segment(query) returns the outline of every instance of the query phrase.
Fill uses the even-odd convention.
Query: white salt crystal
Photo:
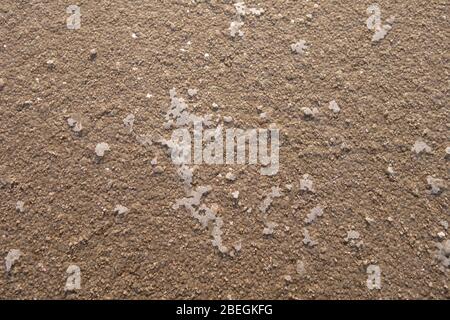
[[[302,55],[306,53],[306,51],[308,48],[305,40],[300,40],[300,41],[291,45],[291,49],[294,53]]]
[[[83,127],[81,121],[82,120],[78,117],[71,117],[67,119],[67,124],[68,122],[69,127],[71,127],[73,131],[77,133],[82,131]]]
[[[296,270],[299,275],[302,276],[304,275],[306,271],[304,262],[300,260],[298,260],[296,266]]]
[[[386,24],[376,29],[376,30],[373,36],[372,37],[372,42],[376,42],[381,40],[384,39],[387,34],[392,28],[391,26]]]
[[[333,100],[329,103],[329,109],[331,110],[335,113],[339,113],[340,112],[340,108],[336,102],[337,101]]]
[[[15,207],[18,212],[23,213],[25,210],[24,205],[26,204],[22,201],[17,201],[16,206],[17,207]]]
[[[123,120],[123,124],[124,124],[126,128],[128,128],[130,132],[133,131],[133,127],[135,119],[135,118],[134,114],[128,114]]]
[[[268,209],[271,205],[273,201],[274,198],[277,198],[282,196],[281,189],[278,187],[272,187],[271,192],[268,194],[266,196],[259,206],[259,210],[263,213],[266,213]]]
[[[5,258],[6,272],[10,272],[11,269],[14,264],[18,261],[22,254],[22,253],[20,250],[16,249],[11,249]]]
[[[231,38],[232,37],[237,37],[235,36],[243,37],[244,35],[244,34],[240,29],[243,25],[244,23],[240,21],[231,21],[229,29]]]
[[[450,240],[446,240],[439,243],[436,244],[436,245],[438,249],[436,256],[437,259],[441,264],[444,269],[448,269],[450,266]]]
[[[218,216],[215,220],[212,231],[213,240],[212,241],[213,246],[217,247],[221,253],[225,253],[229,252],[227,247],[223,245],[221,235],[222,237],[223,231],[222,233],[221,228],[223,225],[223,220],[219,217]]]
[[[197,89],[188,89],[188,95],[191,97],[193,97],[197,95],[198,91]]]
[[[347,237],[344,239],[347,241],[359,239],[360,235],[359,232],[352,230],[347,232]]]
[[[429,153],[432,151],[431,147],[426,144],[423,140],[418,139],[414,144],[414,145],[411,150],[415,152],[417,154],[424,153]]]
[[[307,217],[305,220],[306,223],[309,224],[313,222],[319,217],[323,215],[323,209],[319,206],[315,207],[314,207],[307,216]]]
[[[268,222],[265,224],[265,228],[263,230],[263,234],[266,235],[272,235],[274,232],[274,228],[278,226],[279,225],[274,222]]]
[[[177,209],[182,206],[196,219],[201,223],[204,228],[206,228],[209,222],[216,220],[216,214],[217,208],[213,207],[209,208],[204,205],[200,206],[201,198],[206,194],[210,192],[211,188],[210,186],[200,186],[195,189],[189,192],[187,197],[181,199],[177,199],[175,204],[173,206],[174,209]]]
[[[381,288],[381,270],[379,266],[377,265],[369,265],[366,270],[366,272],[368,276],[366,283],[366,285],[369,290],[373,290],[375,289],[380,290]]]
[[[96,145],[95,152],[98,157],[103,157],[105,153],[105,151],[109,151],[110,149],[109,145],[107,143],[103,142],[101,143],[99,143]]]
[[[145,146],[151,146],[153,144],[153,140],[151,135],[136,135],[136,141],[142,145]]]
[[[292,282],[292,276],[289,275],[285,275],[284,278],[285,281],[288,282]]]
[[[227,180],[232,181],[236,180],[236,175],[231,172],[228,172],[225,177]]]
[[[431,176],[427,176],[427,182],[431,189],[431,194],[436,195],[440,194],[445,187],[445,183],[443,179],[441,179],[435,178]]]
[[[259,16],[263,14],[264,13],[264,9],[260,8],[254,8],[256,7],[251,8],[247,8],[247,6],[243,3],[245,2],[238,2],[234,4],[234,5],[236,12],[236,14],[240,17],[242,17],[246,15],[252,15]]]
[[[303,230],[303,237],[304,235],[303,243],[308,246],[311,247],[317,245],[317,242],[311,239],[309,232],[305,227]]]
[[[246,12],[246,7],[244,3],[245,2],[238,2],[234,4],[234,5],[237,15],[241,16],[245,16],[247,11]]]
[[[262,15],[264,13],[264,9],[258,8],[249,8],[248,11],[248,13],[253,15],[258,16]]]
[[[360,239],[360,233],[357,231],[352,230],[347,232],[347,235],[344,241],[350,244],[350,246],[361,247],[363,243],[363,241],[362,240],[358,241],[356,241]]]
[[[305,191],[314,192],[313,182],[310,175],[309,174],[305,174],[305,176],[304,174],[301,180],[300,178],[300,190]]]
[[[71,291],[80,290],[81,288],[81,273],[80,268],[76,265],[71,265],[67,268],[66,272],[68,275],[65,286],[64,290],[67,291]]]

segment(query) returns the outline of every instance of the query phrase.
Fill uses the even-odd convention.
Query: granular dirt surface
[[[436,257],[437,245],[449,239],[449,161],[445,151],[449,144],[449,2],[445,0],[379,0],[383,25],[392,15],[391,28],[381,41],[372,41],[373,32],[365,26],[371,1],[245,1],[248,8],[264,8],[262,15],[250,14],[241,17],[243,36],[230,37],[230,23],[238,19],[233,1],[92,0],[73,3],[81,8],[81,28],[73,30],[66,27],[68,1],[24,1],[2,0],[0,6],[0,252],[2,261],[13,248],[23,253],[7,273],[4,262],[0,267],[0,299],[305,299],[449,299],[448,266]],[[172,87],[187,102],[189,111],[198,115],[210,114],[226,128],[280,128],[280,170],[275,176],[261,176],[258,165],[195,165],[193,186],[212,186],[201,202],[218,207],[217,214],[223,220],[222,241],[228,248],[240,246],[240,250],[224,254],[211,244],[211,225],[204,229],[186,210],[172,206],[187,194],[166,147],[156,143],[143,145],[137,138],[145,135],[170,137],[171,130],[163,129]],[[281,187],[282,197],[274,198],[266,216],[276,224],[272,234],[263,234],[265,219],[258,208],[273,186]],[[77,265],[81,273],[81,289],[65,291],[68,266]],[[381,287],[369,290],[367,267],[376,264],[381,271]],[[300,180],[306,173],[314,183],[314,192],[300,191]],[[309,224],[304,221],[311,209],[320,205],[324,213]],[[101,159],[95,155],[95,146],[104,141],[110,148]],[[416,141],[424,141],[431,150],[417,154],[412,149]],[[441,178],[439,192],[431,192],[428,177]],[[290,46],[304,39],[306,46],[305,53],[294,53]],[[83,125],[80,133],[67,124],[72,117]],[[130,113],[135,116],[132,131],[122,122]],[[304,243],[305,228],[316,243],[312,246]],[[317,109],[318,113],[309,119],[301,108]],[[328,106],[334,99],[341,110],[335,114]],[[357,231],[360,238],[346,241],[349,231]],[[114,211],[118,204],[129,209],[122,215]],[[233,181],[224,178],[230,169],[237,178]],[[198,89],[197,95],[188,96],[188,89]],[[237,201],[230,193],[240,191]]]

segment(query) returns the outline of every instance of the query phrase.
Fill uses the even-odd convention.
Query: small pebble
[[[91,49],[90,52],[90,60],[92,60],[92,61],[96,59],[97,57],[97,50],[95,49]]]
[[[233,118],[230,116],[224,116],[223,119],[225,123],[229,123],[233,122]]]
[[[386,174],[391,178],[394,176],[395,172],[392,166],[388,166],[388,168],[386,170]]]
[[[51,59],[52,60],[49,60],[46,62],[48,69],[54,69],[55,65],[55,61]]]
[[[127,207],[120,205],[116,205],[113,211],[115,211],[113,212],[119,215],[123,215],[129,212],[129,209]]]
[[[212,105],[212,109],[213,111],[217,111],[219,109],[219,105],[217,103],[213,103]]]
[[[164,168],[160,166],[156,166],[153,171],[155,174],[160,174],[164,172]]]
[[[319,113],[318,109],[314,107],[312,109],[308,107],[302,107],[301,109],[305,118],[313,118]]]

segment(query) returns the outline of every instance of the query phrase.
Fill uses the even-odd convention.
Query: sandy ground
[[[381,41],[372,42],[373,33],[366,25],[370,1],[246,1],[247,8],[264,8],[261,16],[250,12],[241,17],[243,36],[230,37],[230,23],[239,19],[232,1],[91,0],[73,3],[81,7],[81,29],[71,31],[66,26],[68,1],[0,1],[0,252],[2,261],[13,248],[22,252],[7,272],[5,262],[0,267],[0,299],[112,299],[394,299],[398,298],[449,299],[448,252],[442,249],[448,239],[449,205],[449,162],[445,149],[450,146],[449,75],[449,2],[445,0],[378,0],[383,25],[389,20],[391,28]],[[198,165],[194,170],[193,186],[212,186],[201,202],[217,208],[217,215],[223,220],[222,241],[231,251],[223,254],[211,242],[213,225],[204,228],[185,209],[172,206],[187,193],[165,146],[155,143],[144,145],[139,137],[158,134],[170,138],[170,131],[163,128],[172,88],[188,103],[189,111],[199,115],[212,114],[217,122],[233,128],[279,128],[281,133],[280,170],[275,176],[261,176],[257,165]],[[81,275],[81,289],[65,290],[68,266],[78,265]],[[369,290],[367,268],[373,264],[381,270],[381,288]],[[274,185],[282,191],[263,216],[258,207]],[[314,192],[300,191],[300,180],[306,173],[314,183]],[[304,221],[311,209],[320,205],[324,214],[309,224]],[[97,143],[106,142],[110,148],[101,159],[94,154]],[[290,46],[303,39],[307,45],[304,53],[294,53]],[[271,235],[262,234],[267,219],[277,224]],[[419,155],[411,149],[418,140],[428,145]],[[135,116],[133,131],[122,122],[130,113]],[[82,124],[81,133],[67,123],[71,117]],[[311,120],[303,114],[306,107],[319,112]],[[305,228],[316,245],[303,243]],[[341,110],[335,114],[328,106],[334,99]],[[358,239],[345,240],[351,230],[359,233]],[[439,178],[432,193],[428,177]],[[120,204],[129,210],[122,214],[113,211]],[[224,177],[230,170],[237,176],[233,182]],[[190,97],[187,89],[198,89],[197,95]],[[240,191],[237,201],[230,193]],[[231,115],[233,122],[222,121]]]

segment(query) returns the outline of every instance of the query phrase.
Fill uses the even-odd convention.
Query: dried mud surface
[[[371,42],[372,32],[366,28],[367,8],[373,1],[245,1],[246,5],[264,8],[262,16],[245,16],[244,37],[230,38],[228,27],[236,14],[232,1],[105,1],[79,1],[82,17],[80,30],[66,29],[66,1],[22,1],[2,0],[0,4],[0,192],[0,298],[5,299],[335,299],[393,299],[398,298],[449,299],[448,272],[435,258],[436,244],[449,238],[443,223],[450,220],[448,189],[436,195],[430,193],[427,175],[449,181],[449,162],[445,152],[449,145],[449,2],[444,0],[378,1],[384,19],[395,16],[391,31],[380,42]],[[186,194],[166,149],[158,144],[143,147],[124,126],[123,119],[132,112],[135,116],[134,129],[135,134],[169,133],[162,128],[173,87],[195,113],[232,116],[234,120],[225,127],[256,128],[274,124],[281,130],[280,169],[276,176],[261,176],[257,166],[200,165],[195,171],[194,185],[209,185],[213,188],[204,201],[217,204],[224,223],[222,239],[227,246],[240,241],[243,249],[233,257],[221,254],[211,244],[211,234],[185,211],[171,206]],[[267,214],[278,224],[271,236],[263,235],[264,224],[257,208],[272,186],[280,186],[284,196],[275,198]],[[65,293],[66,269],[73,263],[81,269],[81,290]],[[382,289],[368,290],[366,267],[374,263],[382,270]],[[7,273],[3,259],[12,248],[24,253]],[[298,183],[305,173],[314,180],[315,193],[300,192]],[[344,241],[349,230],[359,231],[363,244],[358,249]],[[306,214],[319,204],[325,211],[311,226],[305,223]],[[307,55],[294,54],[289,46],[304,38],[309,46]],[[419,138],[426,142],[433,151],[418,155],[410,150]],[[66,121],[75,115],[82,118],[83,133],[75,134]],[[98,162],[94,150],[99,142],[107,142],[111,150]],[[305,120],[301,107],[318,107],[319,113],[314,120]],[[310,247],[302,243],[305,226],[318,245]],[[130,210],[121,217],[113,212],[119,203]],[[342,110],[336,115],[327,106],[334,99]],[[300,276],[295,269],[297,261],[303,261],[306,271]],[[231,167],[237,178],[234,182],[223,178]],[[150,161],[156,157],[162,172],[156,172]],[[24,201],[24,213],[15,209],[17,201]],[[199,93],[190,99],[186,90],[196,88]],[[237,189],[240,193],[238,204],[230,195]],[[390,165],[396,173],[391,177],[385,172]],[[259,105],[267,114],[267,119],[260,118]],[[97,50],[97,59],[90,59],[90,50]],[[221,107],[212,111],[213,102]]]

